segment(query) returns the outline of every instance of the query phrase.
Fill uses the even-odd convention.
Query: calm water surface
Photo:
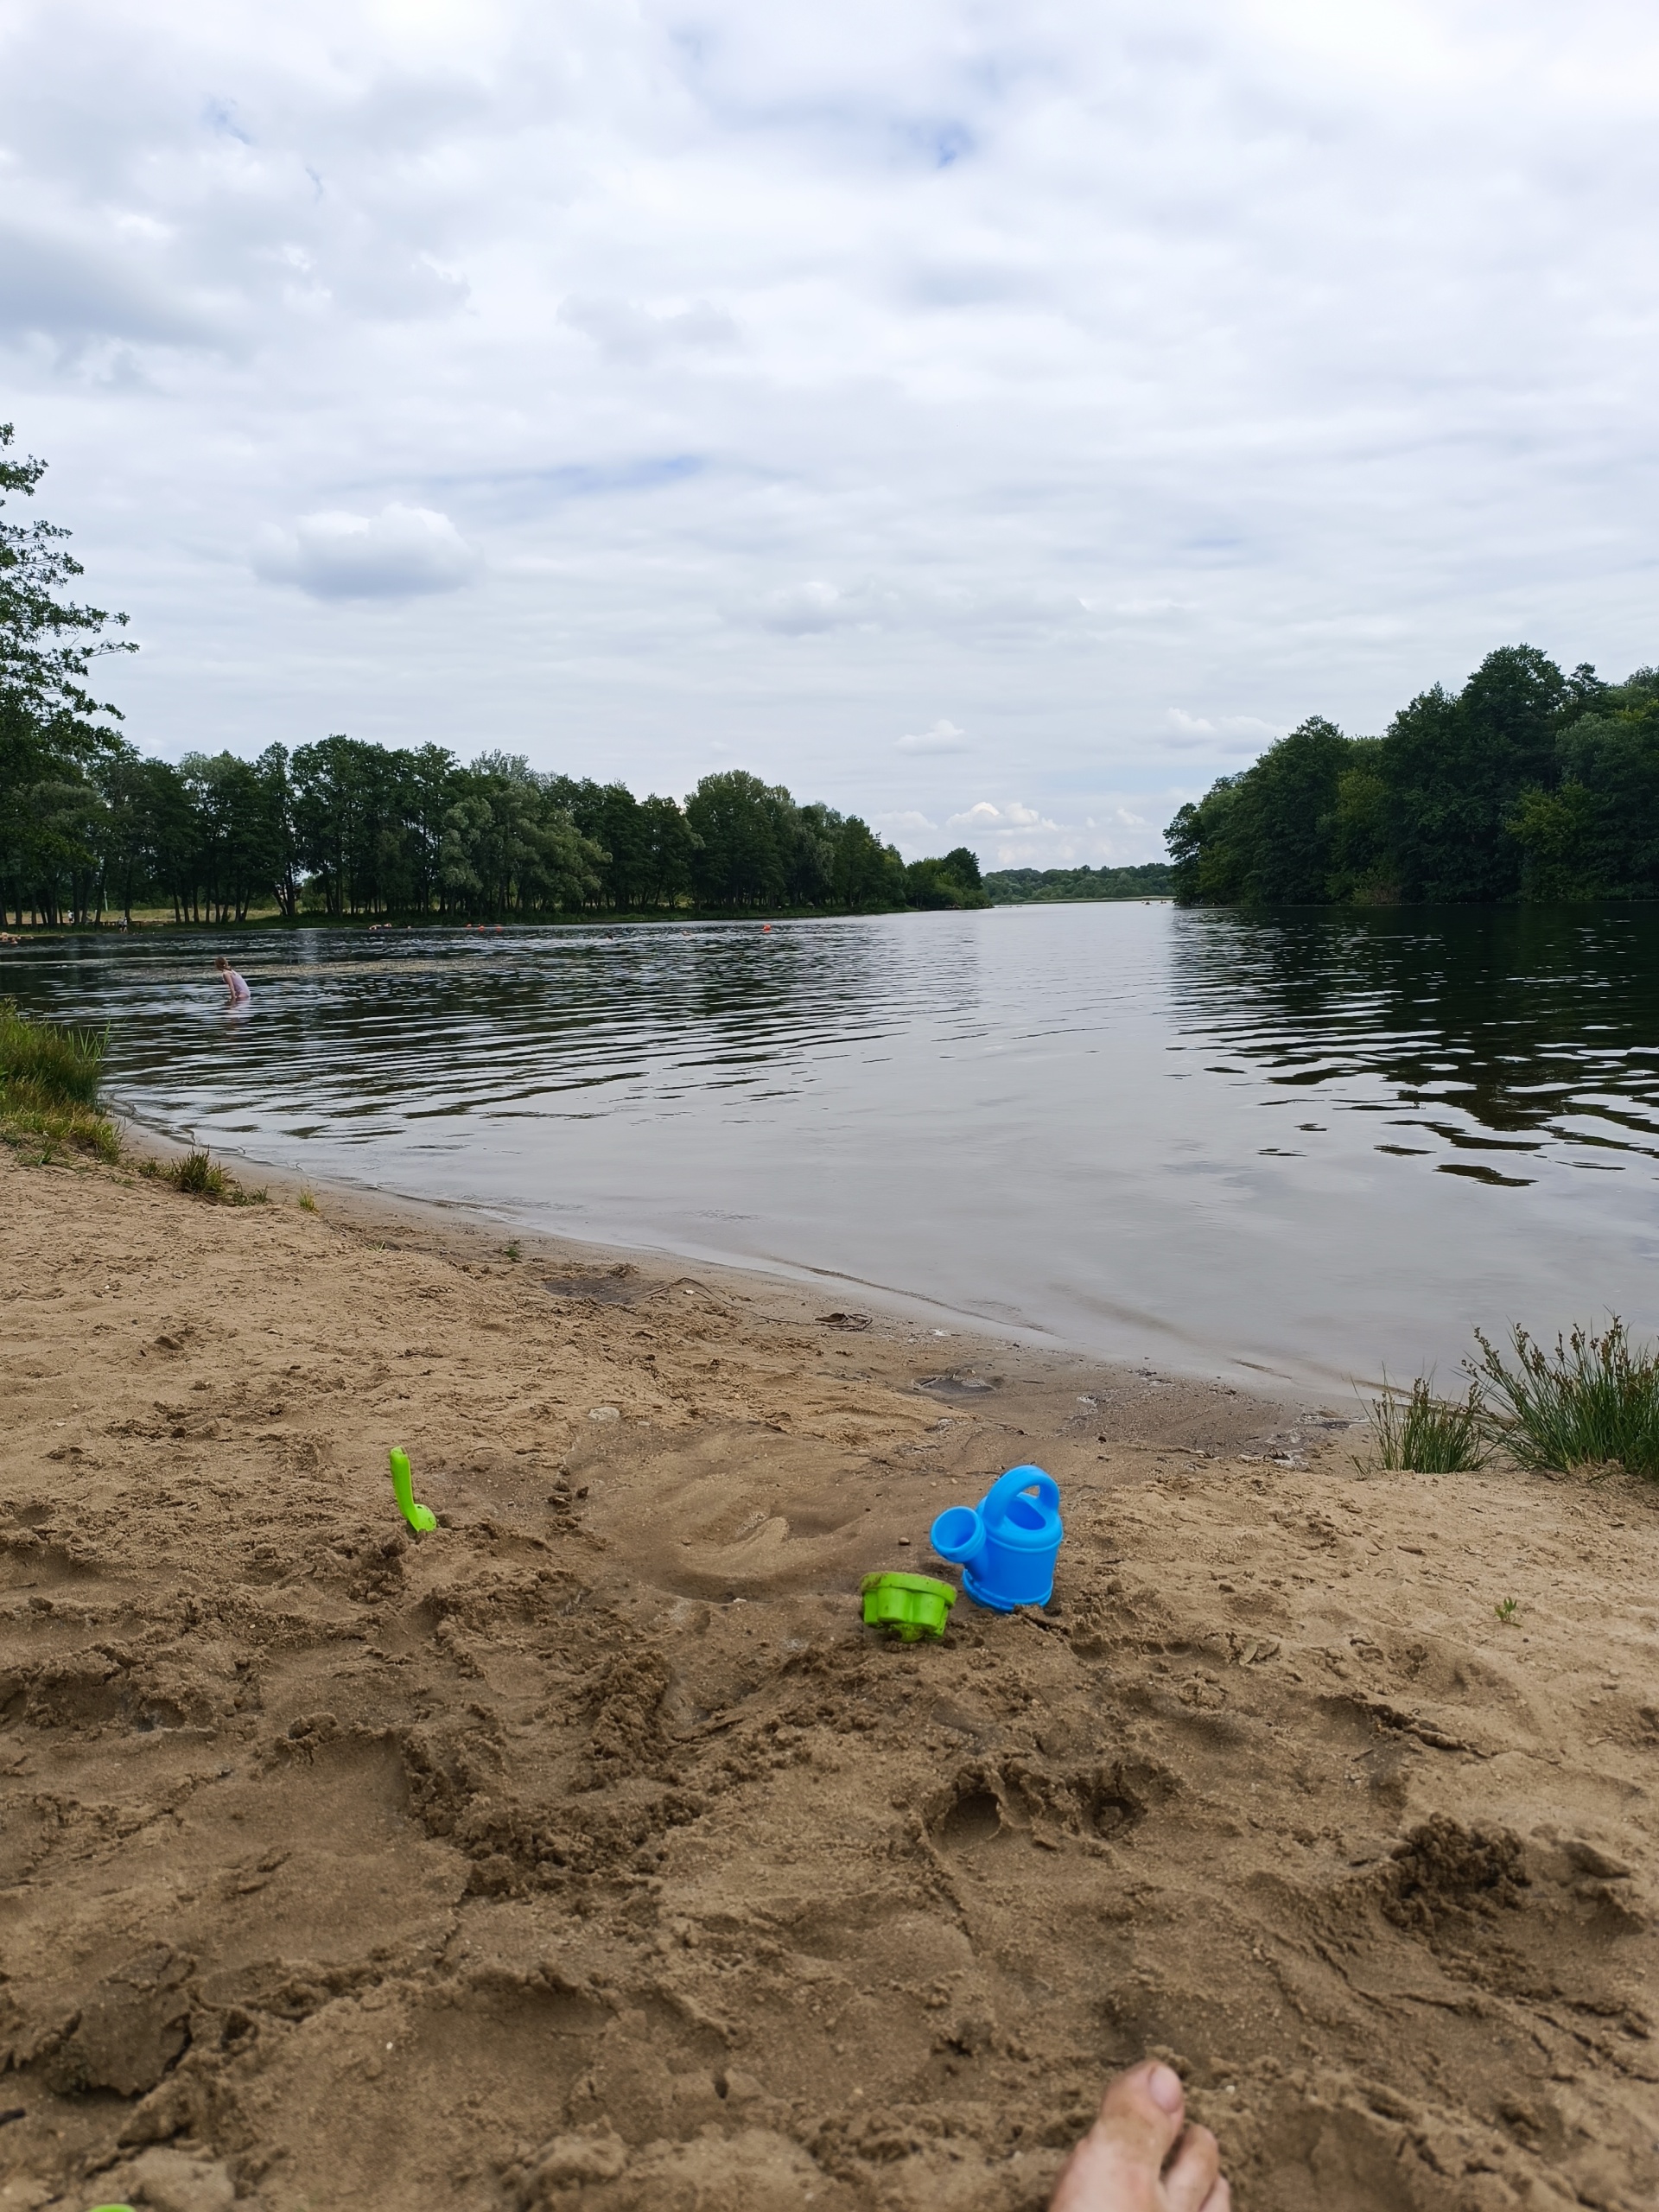
[[[111,1090],[139,1121],[302,1172],[483,1207],[512,1224],[820,1277],[828,1304],[855,1301],[861,1287],[925,1299],[947,1310],[1106,1353],[1208,1371],[1260,1368],[1322,1385],[1437,1363],[1448,1381],[1476,1323],[1548,1327],[1617,1309],[1643,1332],[1659,1326],[1659,918],[1643,911],[1427,912],[1256,919],[1129,904],[779,925],[512,931],[256,934],[232,948],[254,992],[247,1019],[227,1018],[210,964],[223,937],[87,938],[6,953],[0,986],[38,1012],[112,1022]]]

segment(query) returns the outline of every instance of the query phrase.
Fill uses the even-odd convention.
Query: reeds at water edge
[[[1453,1401],[1436,1396],[1432,1376],[1418,1378],[1406,1393],[1384,1382],[1381,1395],[1369,1402],[1376,1463],[1382,1468],[1442,1474],[1473,1471],[1499,1455],[1530,1471],[1557,1472],[1617,1468],[1645,1479],[1659,1480],[1659,1347],[1634,1344],[1622,1319],[1613,1315],[1600,1333],[1580,1324],[1557,1338],[1553,1353],[1519,1325],[1511,1329],[1511,1351],[1506,1355],[1477,1328],[1481,1358],[1465,1360],[1466,1395]]]
[[[1519,1325],[1512,1329],[1513,1366],[1479,1330],[1482,1360],[1465,1363],[1484,1399],[1488,1434],[1517,1463],[1531,1469],[1557,1471],[1616,1465],[1632,1474],[1659,1480],[1659,1348],[1635,1346],[1622,1319],[1614,1315],[1600,1335],[1576,1324],[1550,1353]]]

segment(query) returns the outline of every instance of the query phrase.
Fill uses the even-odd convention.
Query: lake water
[[[111,1021],[111,1090],[141,1122],[305,1173],[481,1207],[509,1224],[779,1271],[820,1282],[827,1307],[885,1292],[930,1302],[940,1328],[955,1314],[1172,1369],[1285,1375],[1321,1390],[1435,1364],[1448,1382],[1477,1324],[1547,1329],[1618,1310],[1642,1333],[1659,1329],[1659,919],[1646,910],[1403,911],[1249,918],[1130,903],[798,923],[513,931],[251,933],[231,946],[254,992],[248,1018],[227,1018],[210,964],[226,936],[85,937],[5,953],[0,988],[56,1017]]]

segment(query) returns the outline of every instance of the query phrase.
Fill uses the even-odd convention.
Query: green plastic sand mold
[[[394,1446],[390,1452],[391,1476],[396,1501],[405,1520],[416,1534],[429,1532],[437,1528],[436,1517],[430,1509],[413,1500],[410,1464],[406,1451]]]
[[[905,1573],[876,1573],[865,1577],[861,1585],[864,1623],[882,1627],[899,1640],[908,1644],[926,1638],[942,1640],[957,1593],[953,1585],[933,1578]]]

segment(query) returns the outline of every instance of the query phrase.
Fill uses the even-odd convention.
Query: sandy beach
[[[473,2212],[1014,2212],[1038,2206],[1111,2069],[1154,2050],[1179,2066],[1249,2212],[1638,2212],[1659,2197],[1659,2074],[1651,2024],[1659,1726],[1659,1491],[1630,1481],[1375,1473],[1347,1403],[1281,1402],[859,1313],[785,1286],[525,1239],[515,1262],[488,1224],[320,1192],[312,1213],[276,1178],[266,1205],[207,1205],[124,1168],[28,1165],[0,1150],[4,1435],[0,1440],[0,2209],[145,2202],[164,2212],[446,2205]],[[961,1601],[943,1645],[888,1646],[860,1624],[858,1580],[874,1567],[929,1569],[931,1517],[1026,1459],[1057,1477],[1068,1530],[1050,1608],[1001,1618]],[[440,1526],[416,1541],[396,1516],[385,1463],[400,1443]]]

